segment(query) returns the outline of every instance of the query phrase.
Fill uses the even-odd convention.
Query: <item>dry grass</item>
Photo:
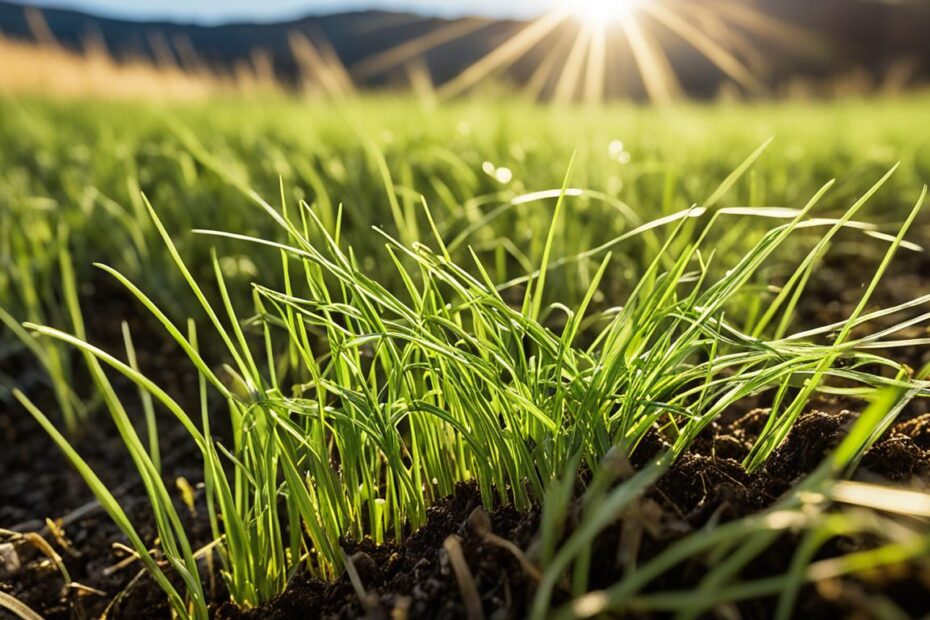
[[[68,49],[59,44],[40,10],[27,10],[25,14],[35,42],[20,41],[0,36],[0,95],[47,95],[66,98],[86,97],[112,99],[179,100],[197,100],[219,95],[239,94],[262,96],[294,90],[277,79],[270,54],[263,50],[253,50],[249,58],[218,70],[200,59],[188,42],[176,41],[173,47],[160,33],[149,40],[155,52],[155,59],[142,58],[116,59],[101,39],[87,36],[82,51]],[[355,92],[352,80],[328,42],[311,40],[302,34],[290,33],[289,42],[301,76],[296,90],[303,95],[342,98]]]
[[[261,81],[228,78],[205,71],[189,71],[176,66],[161,66],[145,60],[118,61],[104,50],[93,46],[81,53],[69,50],[49,42],[36,44],[0,38],[0,58],[4,59],[0,66],[0,93],[10,95],[37,94],[61,97],[97,97],[121,99],[195,100],[235,90],[259,88]]]
[[[201,100],[212,96],[233,94],[260,96],[291,91],[310,97],[343,98],[354,93],[355,89],[350,77],[330,48],[313,43],[303,35],[292,33],[289,38],[294,56],[300,69],[300,79],[295,88],[281,83],[275,75],[271,59],[266,52],[255,50],[248,61],[242,61],[218,71],[197,60],[182,65],[170,60],[173,56],[170,50],[155,61],[143,58],[120,60],[111,55],[103,44],[92,40],[85,43],[83,52],[71,50],[59,45],[53,38],[38,36],[35,43],[0,37],[0,95],[47,95],[66,98],[83,97],[136,100]]]

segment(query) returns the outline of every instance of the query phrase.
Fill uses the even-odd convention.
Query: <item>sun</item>
[[[587,26],[601,27],[614,23],[621,23],[633,19],[638,8],[648,0],[571,0],[564,5],[568,10]]]

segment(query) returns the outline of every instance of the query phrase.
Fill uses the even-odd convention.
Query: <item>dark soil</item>
[[[331,585],[302,575],[295,578],[285,594],[263,608],[244,613],[230,604],[217,604],[217,619],[277,619],[317,617],[353,618],[365,615],[388,618],[401,610],[410,618],[464,618],[462,596],[442,545],[448,536],[458,536],[487,615],[496,618],[525,617],[535,582],[511,553],[491,543],[473,527],[475,510],[483,510],[475,485],[461,483],[454,493],[429,510],[428,523],[400,544],[376,546],[369,541],[344,541],[343,547],[360,575],[365,593],[357,593],[346,576]],[[843,436],[856,414],[847,410],[810,412],[801,418],[787,440],[759,473],[748,475],[740,465],[768,412],[757,408],[727,423],[716,424],[664,475],[630,515],[628,526],[641,531],[638,560],[642,562],[675,540],[712,520],[727,520],[757,512],[773,504],[797,480],[814,469]],[[50,451],[31,465],[43,482],[32,484],[13,475],[4,486],[4,519],[24,522],[30,500],[48,509],[32,509],[35,517],[57,514],[67,541],[60,541],[45,527],[44,536],[56,547],[75,582],[101,592],[80,589],[62,593],[63,580],[39,550],[23,540],[12,545],[19,567],[0,566],[1,587],[49,618],[97,617],[130,584],[140,571],[137,563],[117,568],[126,554],[111,545],[124,540],[105,514],[91,507],[75,517],[59,510],[70,501],[83,505],[89,500],[82,483]],[[930,414],[898,424],[865,455],[857,476],[863,480],[892,482],[930,490]],[[83,447],[94,454],[94,465],[124,487],[118,498],[147,540],[156,537],[142,489],[126,482],[133,477],[123,454],[110,454],[101,447],[117,445],[112,436],[88,437]],[[170,614],[160,590],[144,576],[109,610],[109,618],[167,618]],[[525,550],[531,549],[540,523],[538,510],[521,513],[507,506],[490,510],[491,531]],[[930,613],[929,581],[915,587],[915,575],[891,575],[888,582],[851,582],[858,590],[879,591],[901,588],[894,600],[916,616]],[[609,529],[596,543],[592,585],[607,585],[623,575],[623,528]],[[854,612],[846,598],[809,588],[800,600],[803,617],[836,618]],[[783,572],[792,558],[794,540],[770,548],[751,568],[757,577]],[[662,579],[661,589],[695,586],[703,574],[700,566],[687,566]],[[39,445],[41,435],[21,431],[17,441],[5,445],[25,448],[2,452],[3,467],[10,467],[12,452],[23,456],[30,446]],[[194,514],[180,508],[201,545],[210,539],[202,505]],[[754,601],[740,606],[743,618],[767,618],[771,612],[771,601]],[[179,459],[165,468],[198,479],[193,459]],[[633,460],[639,465],[649,459],[650,445],[643,445]],[[63,491],[61,496],[40,488],[45,483]],[[659,449],[663,440],[655,433],[650,448]],[[218,602],[226,594],[216,591]]]
[[[34,543],[11,536],[0,536],[0,590],[16,597],[47,618],[96,618],[107,610],[107,618],[169,618],[169,610],[160,591],[116,545],[125,540],[42,430],[16,404],[0,402],[0,529],[40,533],[57,551],[78,587],[64,592],[61,574]],[[399,544],[344,541],[343,546],[359,575],[363,589],[357,591],[346,577],[329,584],[298,574],[282,596],[259,610],[243,611],[226,602],[221,585],[213,592],[215,617],[224,619],[353,618],[465,618],[464,600],[444,544],[450,536],[457,536],[487,618],[524,618],[536,584],[512,553],[490,542],[477,524],[483,508],[475,485],[460,484],[455,493],[430,509],[427,524]],[[604,586],[622,577],[630,562],[630,532],[636,533],[635,560],[640,563],[711,520],[724,521],[755,513],[770,506],[803,476],[813,471],[844,435],[863,407],[860,402],[836,399],[820,401],[800,419],[786,441],[760,471],[750,475],[740,465],[764,425],[769,404],[760,399],[723,416],[704,433],[615,528],[608,528],[594,546],[591,586]],[[860,601],[882,592],[913,617],[930,614],[930,575],[911,567],[804,590],[798,604],[798,618],[865,617]],[[915,405],[865,456],[856,475],[861,479],[930,490],[930,416],[924,403]],[[145,495],[112,424],[92,424],[77,441],[77,449],[112,489],[146,541],[154,541],[155,531]],[[181,402],[197,402],[188,365],[174,364],[176,353],[122,296],[101,296],[112,300],[104,324],[113,324],[112,316],[130,317],[143,367],[161,380]],[[841,320],[856,300],[863,269],[828,263],[819,298],[839,300],[837,304],[808,303],[799,309],[799,321],[810,326]],[[196,486],[202,474],[199,458],[179,428],[160,418],[165,477],[173,489],[178,476]],[[508,506],[489,509],[491,531],[531,554],[539,523],[538,510],[521,513]],[[926,258],[913,259],[883,285],[878,298],[882,306],[895,304],[930,290],[930,267]],[[744,577],[761,577],[786,571],[798,541],[785,537],[747,568]],[[662,590],[693,587],[706,572],[698,559],[667,574],[655,587]],[[197,545],[211,538],[202,501],[191,510],[177,502]],[[772,600],[753,600],[721,613],[724,617],[769,618],[774,610]],[[925,347],[884,352],[916,368],[930,360]],[[655,431],[633,456],[634,466],[640,466],[664,445],[662,436]],[[824,554],[859,548],[869,541],[843,540]],[[120,346],[119,334],[96,333],[96,340]],[[39,404],[54,408],[46,392],[38,394]],[[131,386],[116,383],[131,402]],[[2,371],[16,376],[9,359]],[[46,525],[45,518],[56,519],[54,528]]]
[[[285,594],[259,611],[243,612],[229,604],[219,607],[217,617],[227,619],[284,619],[312,617],[356,618],[367,612],[373,617],[389,618],[400,609],[410,618],[463,618],[462,595],[442,544],[448,536],[458,536],[488,618],[524,618],[536,584],[510,552],[490,543],[471,525],[473,511],[482,509],[475,485],[461,484],[455,492],[430,510],[428,523],[400,546],[347,542],[344,546],[362,577],[365,593],[356,592],[347,577],[331,585],[307,578],[296,579]],[[755,410],[718,429],[696,450],[684,456],[657,483],[627,520],[629,526],[641,527],[643,539],[639,549],[639,561],[644,561],[677,539],[713,519],[724,520],[752,514],[772,505],[795,481],[814,470],[825,454],[840,440],[855,414],[848,412],[811,412],[803,417],[785,443],[761,471],[754,475],[747,474],[735,458],[744,457],[767,411]],[[930,451],[919,446],[921,435],[925,444],[930,415],[897,426],[868,453],[859,474],[863,478],[911,482],[925,489],[930,481]],[[539,525],[539,511],[520,513],[503,506],[490,512],[493,532],[526,550],[531,548]],[[615,528],[603,534],[594,546],[592,586],[611,584],[623,575],[621,528]],[[809,588],[801,599],[800,617],[837,618],[853,611],[842,601]],[[795,545],[775,544],[752,568],[758,577],[787,570]],[[930,598],[924,597],[930,582],[917,591],[906,592],[896,600],[914,615],[930,613]],[[695,586],[705,572],[691,565],[662,580],[662,589]],[[771,601],[754,601],[741,606],[742,618],[765,618],[771,616]],[[894,582],[856,584],[861,588],[891,588]],[[714,454],[720,446],[728,455]],[[639,455],[639,462],[647,460],[645,453]]]
[[[63,577],[33,543],[0,534],[0,591],[10,593],[46,618],[99,618],[115,596],[124,590],[139,572],[139,564],[118,565],[129,554],[112,546],[126,540],[96,502],[88,487],[47,434],[15,401],[0,400],[0,519],[0,529],[21,533],[37,532],[52,544],[74,581],[85,588],[63,591]],[[196,403],[196,380],[189,363],[178,363],[177,350],[128,295],[104,278],[82,291],[89,339],[111,351],[122,351],[121,320],[130,325],[140,367],[181,403]],[[95,412],[96,423],[84,425],[72,440],[75,448],[112,492],[145,540],[155,541],[156,531],[150,507],[134,466],[106,411]],[[180,478],[196,486],[202,479],[203,465],[196,448],[178,423],[162,415],[159,419],[162,468],[171,489]],[[184,508],[180,510],[196,543],[203,545],[211,539],[208,522]],[[26,376],[35,363],[26,352],[3,359],[3,371],[12,376]],[[49,388],[29,384],[27,392],[42,410],[50,413],[57,410]],[[112,372],[109,376],[125,405],[139,402],[136,387]],[[167,617],[168,608],[161,594],[149,588],[147,607],[154,617]],[[89,388],[91,381],[80,363],[75,364],[75,389]],[[145,439],[140,409],[129,413],[139,416],[137,431]],[[93,320],[98,316],[108,317],[105,321]]]

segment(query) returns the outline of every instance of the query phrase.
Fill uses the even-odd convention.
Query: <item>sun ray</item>
[[[524,90],[528,98],[535,101],[541,98],[546,88],[552,81],[559,67],[559,61],[565,60],[575,38],[563,33],[548,51],[531,76]],[[564,69],[564,61],[561,65]]]
[[[464,92],[500,68],[510,65],[518,59],[530,49],[541,41],[569,16],[565,11],[561,10],[548,13],[529,24],[512,38],[464,70],[460,75],[441,87],[439,93],[441,98],[447,98],[455,96]]]
[[[680,87],[672,67],[667,57],[662,50],[649,36],[644,30],[638,20],[624,20],[621,24],[648,97],[652,101],[662,104],[670,103],[680,95]]]
[[[452,23],[361,61],[351,67],[350,72],[358,80],[366,79],[421,56],[425,53],[433,49],[468,36],[494,23],[490,20],[473,18]]]
[[[675,100],[683,91],[672,59],[659,36],[667,31],[712,63],[722,74],[753,95],[766,90],[757,72],[765,67],[766,52],[754,43],[761,40],[787,45],[810,43],[802,30],[762,12],[747,2],[738,0],[558,0],[556,8],[515,30],[508,38],[437,89],[437,97],[445,100],[465,93],[485,79],[527,60],[533,64],[523,92],[532,99],[548,97],[560,102],[579,99],[592,104],[625,93],[638,86],[613,69],[635,71],[647,98],[659,104]],[[355,64],[351,69],[352,76],[361,80],[415,60],[423,61],[428,51],[466,37],[495,22],[491,20],[471,19],[452,23]]]
[[[730,24],[726,22],[722,22],[721,27],[727,31],[726,35],[729,45],[731,51],[743,59],[743,63],[756,75],[761,75],[760,70],[764,70],[771,65],[771,61],[764,49],[758,46],[757,42],[753,40],[751,36],[747,31],[735,28]]]
[[[795,48],[799,45],[811,50],[820,50],[824,48],[821,40],[812,32],[806,29],[766,14],[738,0],[706,0],[706,5],[693,7],[704,10],[717,12],[727,21],[754,35],[777,43]]]
[[[727,20],[723,14],[717,11],[708,10],[704,7],[694,4],[681,6],[681,17],[691,22],[702,32],[721,47],[728,50],[735,58],[738,54],[746,68],[762,66],[767,64],[766,60],[760,50],[746,39],[745,32],[737,28]]]
[[[599,103],[603,101],[605,89],[607,56],[607,27],[601,27],[593,30],[590,39],[584,96],[587,103]]]
[[[755,93],[761,92],[765,90],[762,84],[742,63],[727,50],[705,34],[688,21],[656,0],[652,2],[642,4],[642,10],[651,17],[668,28],[701,53],[729,77],[748,90]]]
[[[589,50],[589,43],[592,37],[592,29],[583,28],[580,29],[555,89],[554,98],[557,102],[563,103],[571,101],[575,96],[585,65],[585,60]]]

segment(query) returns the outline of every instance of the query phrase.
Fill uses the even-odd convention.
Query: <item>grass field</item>
[[[42,530],[57,547],[40,550],[34,571],[10,578],[5,608],[26,605],[46,615],[88,612],[132,616],[131,600],[145,600],[131,570],[109,582],[95,579],[86,559],[116,565],[108,545],[119,540],[123,561],[144,569],[161,591],[160,615],[233,617],[268,604],[283,593],[315,593],[314,613],[360,613],[407,604],[413,617],[452,600],[457,614],[476,617],[500,607],[516,617],[587,617],[607,613],[676,614],[686,618],[730,608],[752,618],[863,609],[882,617],[908,617],[927,606],[881,590],[927,588],[930,446],[926,444],[928,265],[930,220],[922,211],[930,171],[930,99],[911,97],[826,103],[571,107],[537,106],[513,99],[476,99],[435,107],[407,97],[370,96],[336,103],[244,100],[169,105],[0,99],[0,404],[12,449],[3,464],[23,489],[30,484],[25,451],[57,444],[94,494],[26,499],[12,487],[0,523],[10,546],[28,562],[26,531]],[[89,548],[65,542],[78,521],[67,519],[84,499],[109,515],[119,528]],[[432,548],[429,597],[396,582],[414,548]],[[39,573],[76,585],[56,597],[30,585]],[[60,479],[67,464],[56,452],[48,475]],[[507,604],[492,584],[509,573]],[[118,449],[119,458],[92,446],[103,438]],[[377,578],[363,568],[374,558],[381,567]]]

